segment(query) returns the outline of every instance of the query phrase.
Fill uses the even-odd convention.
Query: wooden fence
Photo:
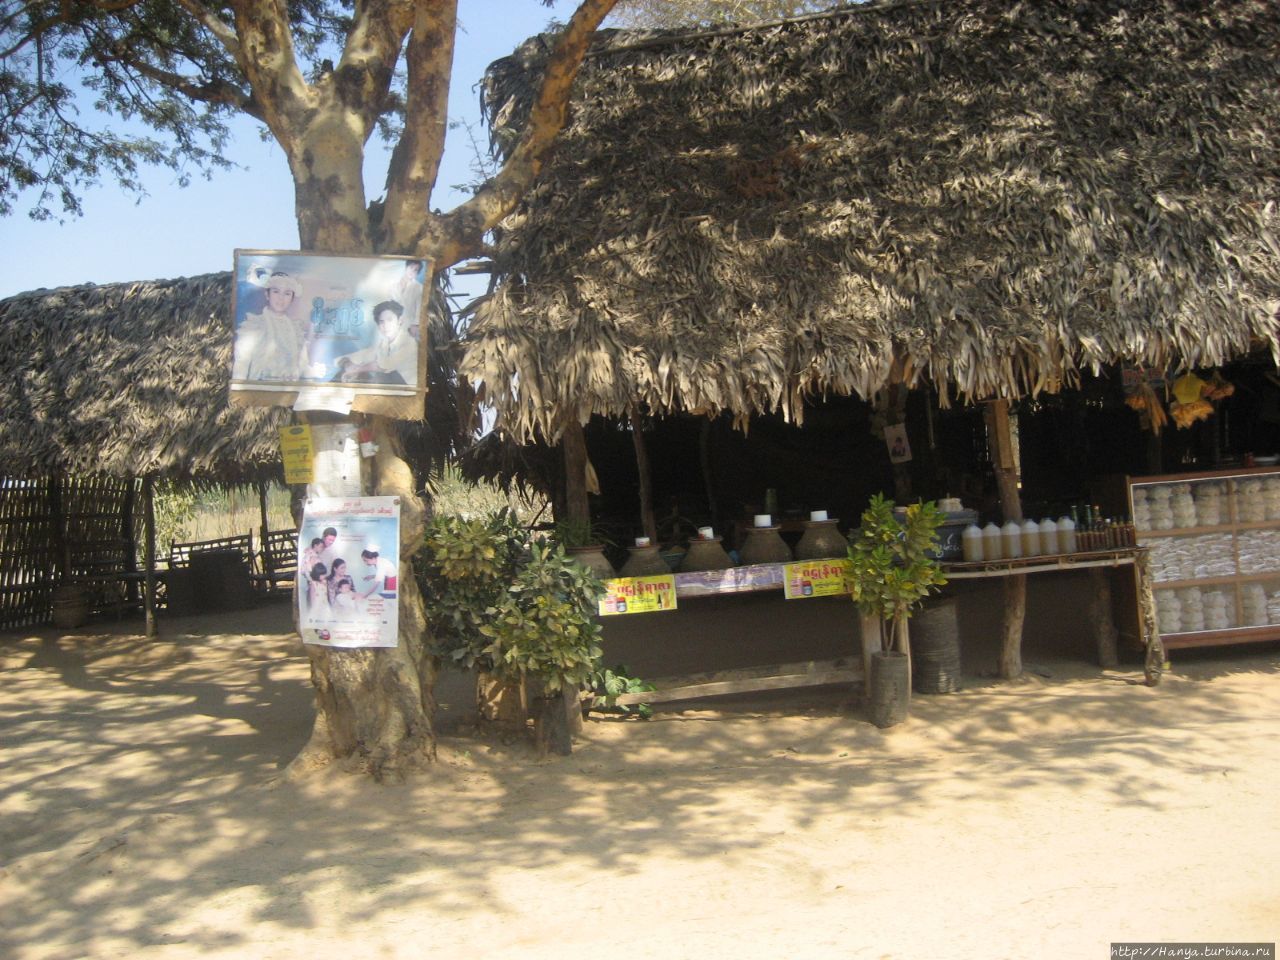
[[[31,480],[0,478],[0,629],[14,629],[48,622],[51,615],[51,590],[62,580],[93,573],[107,554],[118,558],[124,569],[137,569],[141,518],[140,481],[125,481],[101,477],[50,477]]]

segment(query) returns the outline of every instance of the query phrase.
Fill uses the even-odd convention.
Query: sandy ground
[[[325,772],[301,784],[271,785],[308,733],[311,707],[305,659],[289,635],[286,606],[233,615],[175,621],[151,644],[121,628],[0,636],[0,956],[8,958],[398,958],[403,957],[1106,958],[1112,940],[1276,941],[1280,926],[1280,646],[1182,654],[1158,689],[1136,685],[1137,667],[1103,675],[1084,661],[1046,662],[1029,680],[1011,685],[971,676],[958,694],[915,698],[910,721],[883,733],[865,722],[845,691],[830,688],[684,705],[647,721],[592,721],[571,757],[538,761],[524,746],[470,736],[459,698],[442,710],[441,761],[436,769],[393,788]]]

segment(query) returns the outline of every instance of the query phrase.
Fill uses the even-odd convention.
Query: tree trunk
[[[416,493],[411,470],[399,456],[398,443],[389,420],[375,416],[372,423],[379,451],[375,459],[374,495],[400,497],[400,562],[398,584],[398,646],[380,649],[347,649],[308,645],[312,680],[316,690],[317,714],[310,741],[290,766],[291,775],[336,761],[346,770],[368,773],[380,781],[398,782],[411,770],[436,759],[436,743],[433,722],[435,705],[433,690],[438,668],[437,659],[430,655],[424,607],[414,574],[412,557],[425,529],[427,507]]]

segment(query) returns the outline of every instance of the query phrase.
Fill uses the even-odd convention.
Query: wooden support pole
[[[156,537],[154,499],[154,476],[148,473],[143,479],[142,493],[143,497],[144,521],[144,602],[145,634],[149,639],[157,636],[156,600],[157,590],[155,541]]]
[[[566,519],[573,523],[588,524],[590,520],[590,510],[587,492],[586,478],[588,458],[584,432],[582,426],[577,420],[570,417],[565,422],[561,437],[561,444],[565,471]]]
[[[1088,615],[1094,626],[1097,644],[1099,665],[1104,669],[1114,669],[1119,665],[1118,642],[1118,633],[1113,620],[1112,597],[1109,578],[1110,572],[1102,568],[1091,568],[1089,572],[1091,584],[1091,596]]]
[[[1149,566],[1149,556],[1146,550],[1139,550],[1135,557],[1134,572],[1138,603],[1140,624],[1146,649],[1144,661],[1144,678],[1147,686],[1155,686],[1159,684],[1163,672],[1165,660],[1165,652],[1159,631]]]
[[[644,536],[648,537],[652,543],[657,543],[657,526],[653,500],[651,467],[645,439],[643,435],[643,419],[633,406],[629,411],[629,416],[637,465],[641,523]]]
[[[1005,522],[1023,520],[1018,484],[1016,459],[1014,455],[1009,414],[1009,400],[997,399],[986,404],[984,411],[990,451],[997,483],[1002,513]],[[1022,674],[1021,646],[1026,606],[1026,575],[1015,575],[1005,578],[1003,628],[999,673],[1003,679],[1014,679]]]

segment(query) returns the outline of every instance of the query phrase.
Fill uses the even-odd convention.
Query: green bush
[[[562,547],[529,535],[506,509],[482,518],[468,520],[455,516],[438,516],[429,524],[418,568],[435,654],[461,667],[481,669],[507,681],[521,682],[528,677],[540,679],[547,694],[584,684],[599,667],[601,630],[595,617],[604,586],[590,572],[567,557]]]
[[[946,583],[937,558],[939,543],[936,531],[946,519],[933,502],[909,504],[901,521],[894,514],[894,502],[876,494],[862,515],[860,528],[852,538],[848,553],[851,561],[851,590],[853,599],[863,613],[890,622],[892,629],[882,634],[884,650],[891,650],[901,633],[900,626],[910,617],[912,608],[927,595]]]

